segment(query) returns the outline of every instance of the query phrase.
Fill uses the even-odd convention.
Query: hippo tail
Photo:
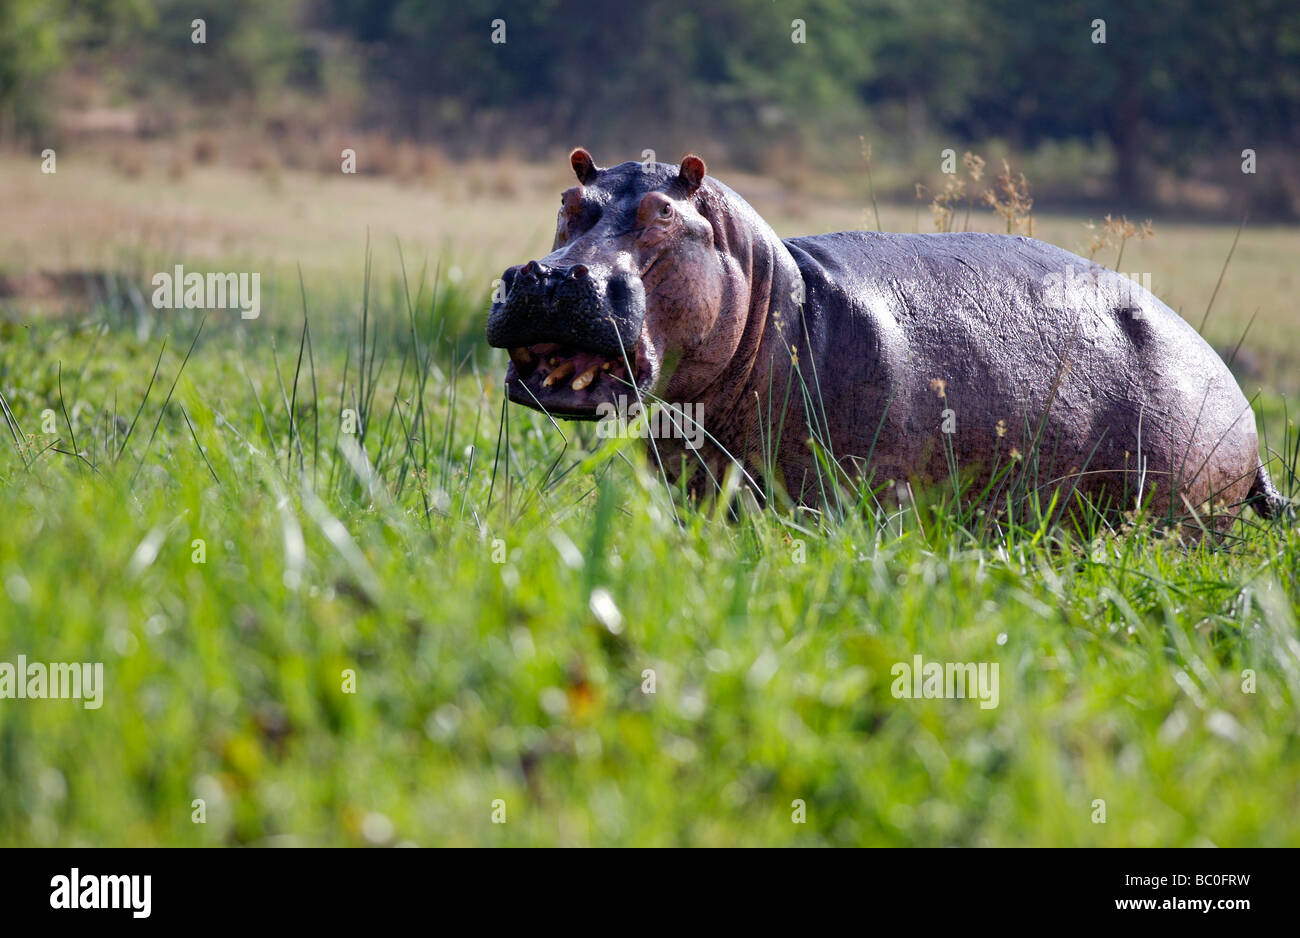
[[[1268,475],[1261,462],[1258,466],[1254,481],[1249,491],[1247,501],[1257,513],[1267,520],[1273,520],[1284,517],[1295,518],[1295,509],[1290,500],[1281,495]]]

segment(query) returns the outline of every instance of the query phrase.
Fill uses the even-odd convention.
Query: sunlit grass
[[[1029,523],[979,533],[940,501],[891,512],[851,501],[824,515],[694,505],[669,492],[639,451],[576,426],[511,407],[503,427],[499,356],[467,340],[480,309],[475,293],[432,289],[433,272],[374,284],[362,355],[361,294],[328,294],[306,279],[309,337],[299,296],[281,297],[262,322],[241,323],[214,312],[181,371],[199,322],[180,313],[141,340],[127,318],[110,326],[7,326],[0,349],[0,389],[27,439],[0,443],[0,660],[104,661],[107,687],[101,710],[62,700],[0,700],[0,844],[865,844],[1300,845],[1300,537],[1292,527],[1243,524],[1228,546],[1187,549],[1149,529],[1100,534],[1090,542]],[[919,654],[926,660],[999,663],[999,707],[983,710],[975,700],[896,700],[890,668]],[[1264,398],[1276,451],[1293,447],[1279,398]],[[356,410],[357,435],[342,433],[342,410]],[[1277,482],[1294,494],[1294,455]],[[493,824],[494,799],[505,801],[506,824]],[[206,804],[206,824],[193,823],[195,798]],[[56,413],[54,433],[42,433],[43,411]],[[807,823],[790,819],[801,799]]]

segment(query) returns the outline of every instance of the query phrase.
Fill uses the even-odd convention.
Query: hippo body
[[[657,440],[655,454],[668,473],[692,472],[692,485],[707,490],[734,461],[760,489],[779,484],[797,503],[814,504],[825,494],[827,457],[843,471],[838,480],[949,485],[955,472],[971,494],[1003,500],[1011,477],[1047,502],[1054,492],[1062,504],[1083,498],[1110,512],[1146,504],[1154,511],[1213,513],[1212,525],[1222,531],[1246,502],[1270,518],[1285,505],[1261,467],[1253,411],[1220,357],[1185,321],[1142,286],[1076,255],[1028,237],[976,233],[908,234],[845,232],[781,240],[743,199],[705,173],[702,161],[690,156],[679,166],[631,163],[600,170],[581,149],[572,156],[580,186],[564,194],[553,254],[505,273],[507,296],[492,307],[488,341],[512,350],[506,386],[512,400],[571,418],[592,418],[599,404],[625,391],[652,400],[701,406],[708,443],[697,450],[676,439]]]
[[[1166,507],[1167,480],[1180,475],[1196,483],[1183,488],[1193,506],[1212,498],[1235,505],[1247,498],[1259,468],[1255,424],[1249,404],[1221,359],[1182,318],[1134,281],[1049,244],[1020,236],[972,233],[922,235],[850,232],[785,240],[805,283],[807,335],[795,343],[817,366],[829,437],[838,456],[870,456],[869,468],[878,480],[942,480],[952,464],[977,470],[1030,452],[1037,438],[1037,475],[1040,485],[1062,480],[1093,499],[1134,507],[1142,484]],[[786,479],[806,479],[812,464],[795,451],[781,468]],[[988,476],[976,470],[972,481],[981,488]]]

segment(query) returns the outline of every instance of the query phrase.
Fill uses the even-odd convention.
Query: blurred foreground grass
[[[316,297],[307,281],[314,340],[299,354],[300,304],[283,299],[252,324],[215,312],[181,371],[197,322],[184,313],[157,329],[169,338],[148,391],[161,341],[92,320],[0,325],[0,388],[28,438],[0,449],[0,661],[103,661],[107,685],[101,710],[65,700],[0,700],[0,844],[461,844],[1300,845],[1300,533],[1244,524],[1228,548],[1187,550],[1144,531],[1082,543],[1028,528],[979,542],[933,514],[743,515],[672,499],[633,443],[596,440],[590,428],[564,424],[566,443],[544,417],[512,407],[501,431],[500,354],[452,344],[447,322],[473,323],[478,306],[416,289],[412,315],[399,302],[371,310],[370,365],[362,369],[353,297]],[[894,699],[890,667],[920,654],[926,661],[999,663],[1000,701]],[[1264,398],[1276,448],[1286,430],[1280,398]],[[341,433],[341,409],[361,411],[358,438]],[[55,433],[41,433],[44,411],[56,413]],[[493,824],[495,800],[504,801],[506,824]],[[348,322],[351,342],[323,326]],[[191,820],[201,798],[207,823]]]

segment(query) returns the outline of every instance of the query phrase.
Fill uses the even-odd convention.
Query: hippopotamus
[[[658,463],[674,481],[685,471],[692,491],[705,491],[735,465],[760,496],[780,490],[797,504],[816,506],[833,486],[867,485],[908,498],[918,485],[953,484],[961,498],[983,497],[1005,507],[1010,486],[1058,505],[1088,503],[1111,513],[1142,507],[1224,530],[1243,504],[1271,519],[1286,505],[1261,464],[1253,410],[1224,363],[1193,328],[1145,287],[1081,257],[1030,237],[974,232],[922,234],[852,231],[781,239],[744,199],[711,176],[700,157],[688,154],[680,163],[626,162],[604,169],[581,147],[569,157],[578,184],[563,192],[551,254],[505,269],[487,320],[488,343],[510,352],[505,382],[509,400],[568,420],[597,419],[621,403],[691,405],[702,426],[702,445],[682,433],[651,439]]]

